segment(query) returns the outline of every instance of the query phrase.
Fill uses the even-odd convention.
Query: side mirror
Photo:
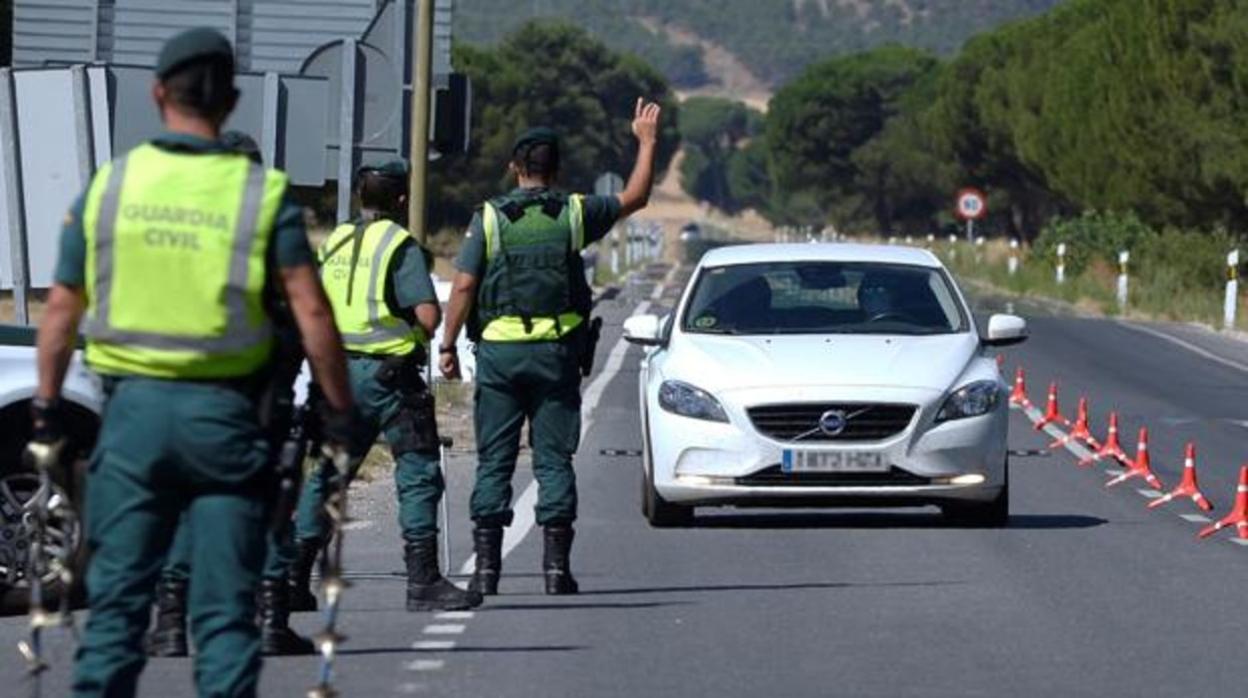
[[[981,341],[985,346],[994,347],[1003,347],[1015,345],[1027,340],[1028,334],[1026,321],[1022,318],[1012,315],[997,314],[990,317],[986,337]]]
[[[632,344],[643,346],[658,346],[663,343],[662,330],[662,321],[657,315],[642,315],[632,316],[625,320],[623,327],[623,336],[625,340]]]

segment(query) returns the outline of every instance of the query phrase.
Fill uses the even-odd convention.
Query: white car
[[[695,270],[672,316],[637,315],[625,321],[625,339],[650,348],[642,362],[639,381],[643,444],[642,510],[653,526],[688,525],[697,505],[786,507],[939,505],[945,515],[966,525],[1001,526],[1008,522],[1007,389],[988,349],[1019,343],[1026,338],[1026,322],[1014,316],[993,315],[984,337],[978,333],[966,300],[936,256],[922,249],[873,244],[738,245],[708,252]]]

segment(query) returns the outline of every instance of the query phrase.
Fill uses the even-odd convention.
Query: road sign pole
[[[966,231],[967,239],[968,243],[974,243],[974,219],[968,219],[966,222]]]
[[[429,154],[430,110],[430,91],[432,79],[432,57],[434,6],[435,0],[417,0],[417,22],[412,35],[412,80],[410,146],[412,170],[409,185],[409,205],[408,228],[422,246],[427,244],[426,213],[427,179]]]
[[[1237,315],[1238,293],[1238,280],[1239,250],[1235,249],[1227,255],[1227,280],[1225,292],[1223,330],[1231,330],[1235,328]]]

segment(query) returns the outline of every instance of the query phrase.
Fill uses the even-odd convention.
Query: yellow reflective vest
[[[83,224],[86,240],[86,361],[98,372],[111,375],[133,375],[172,379],[228,379],[251,375],[268,363],[274,335],[263,300],[267,252],[288,178],[282,173],[266,169],[237,154],[193,154],[169,152],[147,143],[99,169],[87,191]]]
[[[427,346],[428,340],[422,327],[414,327],[406,320],[393,314],[385,297],[392,259],[403,243],[412,239],[409,232],[395,222],[380,220],[366,225],[344,224],[333,231],[318,251],[321,279],[334,311],[336,322],[347,350],[374,355],[407,355],[419,346]]]

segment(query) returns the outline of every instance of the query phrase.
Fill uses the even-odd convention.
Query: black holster
[[[405,356],[389,358],[383,361],[375,376],[380,385],[399,394],[401,402],[400,410],[382,427],[390,432],[386,437],[395,458],[405,453],[438,454],[440,441],[437,428],[435,399],[423,375],[424,354],[423,350]]]
[[[588,322],[588,326],[582,334],[582,344],[579,356],[579,366],[582,377],[588,377],[592,374],[597,347],[600,342],[603,322],[601,317],[594,317]]]

